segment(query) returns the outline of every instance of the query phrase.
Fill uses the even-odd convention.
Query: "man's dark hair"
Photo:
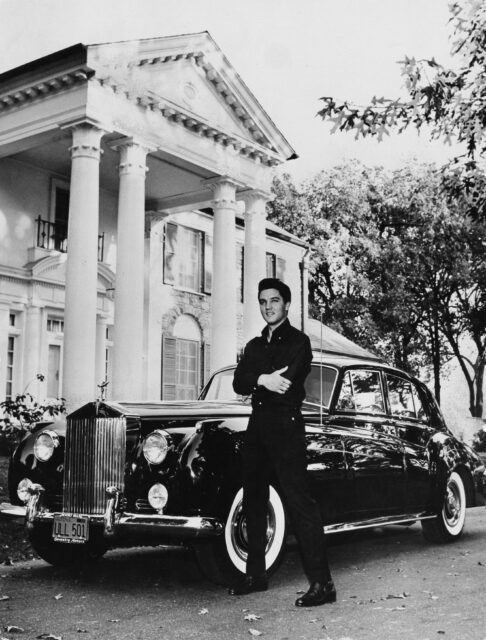
[[[277,278],[264,278],[259,282],[258,289],[258,297],[263,290],[272,289],[276,289],[280,294],[285,304],[291,302],[291,291],[289,287],[283,282]]]

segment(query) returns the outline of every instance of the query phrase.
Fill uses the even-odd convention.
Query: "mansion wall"
[[[56,174],[15,159],[1,159],[0,164],[0,399],[27,390],[39,397],[62,396],[62,369],[65,270],[66,266],[67,228],[63,227],[69,195],[69,176]],[[213,219],[211,211],[190,211],[176,214],[150,213],[146,214],[144,317],[144,387],[147,400],[195,397],[211,368],[211,279]],[[97,330],[96,384],[112,377],[113,328],[116,317],[114,302],[116,247],[117,194],[101,189],[100,194]],[[281,276],[290,286],[294,295],[290,317],[293,324],[301,327],[301,276],[300,265],[305,248],[303,243],[270,226],[266,235],[267,274]],[[243,301],[244,262],[243,258],[244,226],[242,213],[237,216],[235,264],[237,268],[237,349],[243,348],[243,303],[257,305],[256,292],[253,300]],[[233,354],[228,354],[228,364],[234,359]],[[109,385],[106,397],[112,397]]]

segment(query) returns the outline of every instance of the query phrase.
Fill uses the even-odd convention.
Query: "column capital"
[[[146,155],[156,150],[156,147],[134,137],[124,137],[109,143],[111,148],[119,151],[120,156],[119,171],[120,175],[125,174],[130,174],[145,175],[148,170],[146,163]]]
[[[244,202],[245,206],[245,217],[260,215],[266,218],[266,203],[274,199],[273,194],[257,189],[252,189],[238,193],[238,198]]]
[[[83,157],[91,158],[99,161],[101,152],[101,138],[107,132],[95,124],[88,121],[81,122],[72,124],[67,127],[71,130],[73,143],[70,149],[72,158]]]
[[[213,191],[214,199],[211,203],[212,209],[228,209],[235,210],[237,205],[236,202],[236,189],[242,184],[228,176],[220,176],[202,181],[206,185]]]

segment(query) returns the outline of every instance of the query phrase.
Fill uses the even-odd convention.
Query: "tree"
[[[433,166],[412,163],[390,174],[379,168],[369,169],[356,162],[318,174],[298,191],[289,177],[274,183],[275,199],[269,213],[269,217],[311,244],[310,290],[311,312],[351,339],[380,354],[389,361],[416,374],[424,365],[432,366],[436,398],[440,399],[441,365],[453,356],[457,357],[469,389],[470,409],[473,416],[482,416],[482,387],[486,356],[486,266],[482,257],[486,240],[486,223],[479,220],[473,221],[458,207],[448,206],[441,190],[438,172]],[[468,336],[475,350],[468,349],[463,336]]]
[[[452,29],[455,37],[452,47],[453,58],[458,61],[458,69],[446,68],[434,60],[418,60],[413,57],[406,57],[401,63],[408,98],[373,97],[368,105],[361,108],[344,101],[338,101],[332,97],[323,97],[324,107],[318,112],[322,118],[333,123],[333,131],[353,131],[357,137],[375,136],[380,140],[394,128],[400,132],[409,127],[428,128],[432,137],[447,141],[457,140],[465,149],[461,156],[453,158],[443,169],[443,184],[450,199],[462,204],[474,218],[486,216],[486,179],[484,170],[486,158],[485,124],[486,120],[486,4],[480,0],[458,0],[450,5]]]

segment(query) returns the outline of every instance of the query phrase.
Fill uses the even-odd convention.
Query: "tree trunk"
[[[483,416],[483,388],[484,378],[485,362],[481,357],[476,363],[475,390],[475,398],[474,405],[471,409],[471,414],[473,417],[482,418]]]

